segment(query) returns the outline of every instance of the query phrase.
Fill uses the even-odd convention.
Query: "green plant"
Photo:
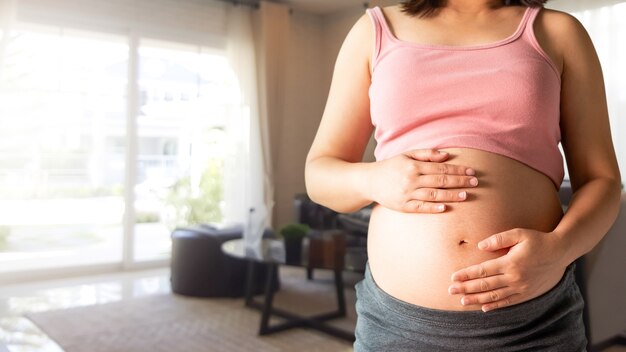
[[[223,161],[220,159],[212,159],[207,163],[207,167],[203,173],[199,182],[197,196],[192,190],[193,186],[190,177],[184,177],[178,180],[170,189],[165,199],[169,211],[168,226],[172,229],[178,226],[184,226],[192,224],[219,222],[222,220],[222,213],[220,205],[223,199]]]
[[[0,226],[0,249],[2,249],[6,247],[8,241],[8,237],[10,236],[11,231],[11,227],[5,225],[1,225],[3,226]]]
[[[159,213],[155,212],[147,211],[138,211],[135,216],[136,220],[134,221],[137,223],[157,223],[160,221],[160,217]]]
[[[279,234],[286,240],[292,240],[301,239],[305,237],[310,232],[310,228],[307,224],[291,223],[293,224],[288,224],[284,226],[279,230]]]

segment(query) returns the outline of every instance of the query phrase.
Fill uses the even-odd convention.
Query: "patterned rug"
[[[219,298],[193,298],[170,294],[128,300],[100,305],[27,314],[27,316],[67,352],[187,352],[226,351],[230,352],[269,351],[305,351],[344,352],[353,351],[350,343],[314,330],[299,328],[264,336],[257,336],[260,320],[260,311],[244,307],[243,299]],[[332,310],[336,308],[332,277],[328,271],[315,271],[315,281],[306,281],[304,269],[281,268],[281,289],[275,296],[275,306],[303,314],[313,314]],[[355,322],[354,304],[355,296],[353,285],[359,279],[358,275],[346,275],[346,301],[349,315],[345,318],[334,320],[332,325],[348,330],[353,330]],[[272,318],[272,323],[281,322],[278,318]]]

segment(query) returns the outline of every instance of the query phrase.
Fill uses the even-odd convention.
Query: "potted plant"
[[[11,227],[4,225],[0,225],[0,251],[6,249],[8,243],[8,239],[11,233]]]
[[[285,249],[286,259],[286,263],[301,263],[302,244],[302,240],[307,236],[310,231],[310,227],[306,224],[292,223],[284,226],[279,230],[279,234],[283,239]]]

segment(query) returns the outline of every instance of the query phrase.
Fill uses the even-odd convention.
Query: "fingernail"
[[[465,297],[464,296],[461,300],[461,304],[464,305],[466,305],[468,303]]]
[[[438,211],[442,212],[445,211],[445,205],[443,204],[439,204],[441,205],[437,205],[437,207],[436,207]]]
[[[475,171],[473,169],[469,168],[467,169],[466,170],[466,175],[471,176],[475,175]]]
[[[483,306],[482,309],[482,311],[486,313],[487,312],[491,310],[491,308],[486,306]]]
[[[473,186],[477,186],[478,185],[478,181],[477,178],[473,177],[475,178],[471,178],[470,180],[470,184]]]
[[[459,290],[457,288],[451,287],[449,289],[449,293],[451,294],[455,294],[459,293]]]
[[[463,192],[459,192],[458,196],[460,197],[458,198],[465,199],[467,195],[468,194],[464,191],[461,191]]]
[[[482,250],[482,249],[486,249],[488,246],[488,244],[484,242],[479,242],[478,244],[478,248]]]

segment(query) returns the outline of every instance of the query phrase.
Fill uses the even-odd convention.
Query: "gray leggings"
[[[356,284],[357,299],[356,304],[357,316],[355,352],[436,351],[495,351],[499,352],[520,351],[542,351],[575,352],[586,351],[587,342],[582,317],[584,302],[574,279],[574,264],[571,264],[558,284],[548,292],[534,299],[512,306],[485,313],[481,311],[450,311],[421,307],[398,299],[383,291],[375,282],[367,265],[364,279]]]

